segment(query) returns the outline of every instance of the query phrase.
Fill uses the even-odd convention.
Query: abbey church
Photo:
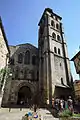
[[[34,103],[34,102],[36,98],[36,102],[46,104],[50,104],[52,100],[52,98],[57,98],[55,97],[67,99],[69,95],[72,95],[72,88],[71,90],[72,84],[72,80],[70,66],[69,57],[68,59],[67,45],[64,36],[63,25],[61,21],[62,19],[61,17],[52,11],[52,9],[48,8],[46,8],[43,13],[38,25],[39,25],[38,46],[38,48],[28,43],[19,44],[14,46],[12,45],[8,48],[6,44],[6,46],[9,50],[9,59],[8,64],[6,64],[9,69],[10,67],[10,73],[8,77],[4,83],[3,81],[4,91],[2,97],[2,106],[4,107],[12,104],[13,105],[19,105],[22,100],[24,104],[24,105],[32,103]]]

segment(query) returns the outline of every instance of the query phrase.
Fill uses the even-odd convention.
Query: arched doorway
[[[32,94],[31,90],[28,86],[24,86],[20,88],[18,92],[18,97],[17,104],[20,105],[20,104],[26,105],[30,105],[32,101]],[[21,102],[22,102],[23,103],[21,103]]]

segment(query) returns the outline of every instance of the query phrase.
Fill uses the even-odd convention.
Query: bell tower
[[[64,32],[62,27],[62,23],[61,22],[62,18],[58,15],[54,13],[53,13],[52,9],[48,8],[46,8],[42,16],[38,25],[39,25],[39,36],[38,40],[39,56],[39,89],[41,96],[41,100],[46,104],[51,104],[52,100],[52,97],[59,97],[64,96],[64,97],[68,96],[68,93],[64,94],[60,91],[63,91],[63,87],[64,89],[65,87],[66,91],[70,90],[71,80],[70,65],[67,50],[67,46],[64,37]]]

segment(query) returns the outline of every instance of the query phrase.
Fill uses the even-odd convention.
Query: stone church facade
[[[62,97],[66,99],[67,99],[68,96],[72,94],[71,88],[72,86],[72,81],[70,68],[70,64],[67,51],[67,47],[66,42],[64,37],[64,33],[61,21],[62,18],[53,12],[52,9],[48,8],[46,8],[42,16],[38,25],[39,25],[38,45],[38,48],[30,44],[22,44],[14,46],[9,46],[10,51],[10,55],[9,66],[11,74],[6,82],[5,88],[4,90],[4,94],[2,102],[2,106],[6,106],[11,104],[14,105],[18,105],[22,101],[26,104],[34,103],[34,101],[37,101],[37,97],[39,103],[47,104],[51,104],[52,98],[59,97],[59,98]]]

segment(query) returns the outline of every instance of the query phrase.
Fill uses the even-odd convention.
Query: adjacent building
[[[74,85],[75,97],[75,103],[77,100],[77,103],[80,103],[80,80],[76,80],[74,81]]]
[[[79,80],[80,78],[80,51],[70,60],[73,61],[75,66],[76,72],[78,75],[79,73]]]
[[[8,42],[5,34],[4,29],[1,18],[0,16],[0,69],[4,68],[6,66],[8,62],[7,61],[8,55],[10,51],[9,50]]]
[[[79,75],[79,80],[75,80],[74,82],[74,86],[75,98],[75,102],[76,100],[79,104],[80,102],[80,51],[71,59],[74,63],[77,75],[78,73]]]
[[[1,18],[0,16],[0,104],[2,99],[3,94],[3,90],[5,85],[5,79],[6,81],[5,74],[6,74],[5,71],[6,68],[8,63],[9,57],[9,53],[10,53],[8,44],[7,39],[5,34],[4,29]]]

